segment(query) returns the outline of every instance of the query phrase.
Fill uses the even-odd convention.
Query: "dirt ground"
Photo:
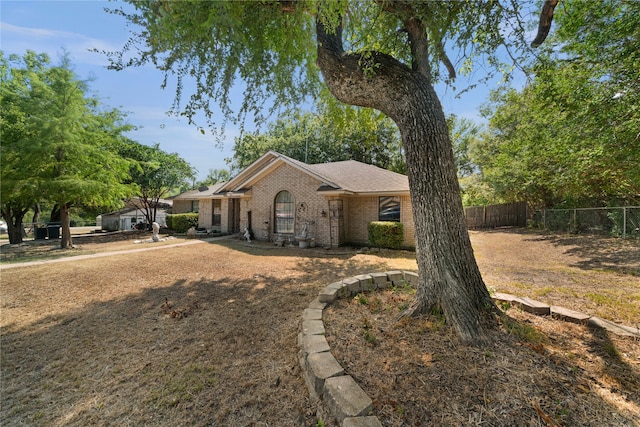
[[[358,274],[395,269],[415,270],[414,253],[386,251],[363,255],[345,247],[337,250],[277,248],[265,243],[228,240],[69,262],[2,269],[0,298],[1,426],[131,425],[168,426],[332,426],[332,420],[319,420],[300,373],[296,340],[302,311],[326,284]],[[494,334],[494,346],[483,350],[462,346],[440,318],[426,318],[397,322],[397,314],[413,292],[405,288],[340,302],[327,310],[327,334],[337,357],[373,399],[376,413],[385,426],[476,425],[580,425],[591,426],[640,425],[640,342],[549,319],[527,315],[511,308],[502,328]],[[471,233],[478,263],[488,286],[497,291],[515,293],[604,317],[629,325],[640,320],[640,246],[637,242],[541,235],[512,230]],[[83,245],[77,253],[106,251],[110,245],[124,251],[137,246],[130,242]]]

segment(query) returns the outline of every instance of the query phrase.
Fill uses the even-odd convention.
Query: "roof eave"
[[[408,190],[386,191],[360,191],[360,192],[343,189],[336,189],[324,190],[318,189],[317,191],[319,194],[332,196],[337,195],[349,195],[359,197],[384,196],[397,196],[408,195],[410,194]]]
[[[345,195],[353,195],[356,194],[352,192],[347,190],[341,189],[330,189],[326,190],[318,189],[317,191],[318,193],[326,196]]]
[[[246,189],[242,189],[234,191],[228,191],[223,193],[219,193],[217,194],[218,198],[250,198],[252,195],[252,191],[251,187]]]
[[[377,191],[373,190],[375,191],[368,191],[354,192],[355,194],[364,196],[377,195],[383,196],[392,195],[408,195],[410,194],[409,190],[401,190],[381,191]]]

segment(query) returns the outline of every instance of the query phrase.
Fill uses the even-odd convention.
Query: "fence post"
[[[485,205],[483,205],[483,209],[482,226],[484,228],[488,228],[487,219],[487,206]]]
[[[625,207],[623,207],[623,229],[622,238],[625,239],[626,237],[626,212],[627,208]]]

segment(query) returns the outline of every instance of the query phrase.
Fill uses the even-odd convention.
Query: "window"
[[[275,223],[274,233],[285,233],[294,234],[294,203],[292,195],[287,191],[280,191],[275,198],[275,218],[274,225]]]
[[[212,211],[212,226],[221,226],[221,200],[219,199],[215,199],[211,202],[213,202]]]
[[[199,201],[197,200],[193,200],[191,203],[191,212],[198,213],[199,211]]]
[[[386,196],[379,198],[379,221],[391,221],[400,222],[400,197],[396,196]]]

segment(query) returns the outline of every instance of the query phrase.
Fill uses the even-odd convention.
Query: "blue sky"
[[[168,86],[165,90],[161,89],[163,74],[149,66],[121,71],[106,70],[107,61],[104,56],[88,51],[93,48],[101,50],[117,50],[128,40],[129,32],[124,18],[106,13],[103,8],[117,6],[120,2],[92,1],[22,1],[1,0],[0,5],[0,48],[7,54],[24,54],[28,49],[49,54],[55,64],[63,49],[69,53],[76,72],[81,79],[92,77],[89,88],[101,98],[104,105],[118,108],[129,113],[129,122],[141,128],[128,136],[143,144],[159,144],[161,149],[168,152],[176,152],[198,170],[198,179],[204,178],[210,169],[227,169],[224,158],[231,157],[234,138],[239,135],[239,130],[228,123],[223,148],[217,147],[215,138],[209,134],[202,135],[196,127],[165,113],[172,107],[176,88]],[[440,90],[439,95],[446,113],[478,120],[478,107],[486,100],[490,87],[485,86],[476,89],[456,100],[451,90]]]

